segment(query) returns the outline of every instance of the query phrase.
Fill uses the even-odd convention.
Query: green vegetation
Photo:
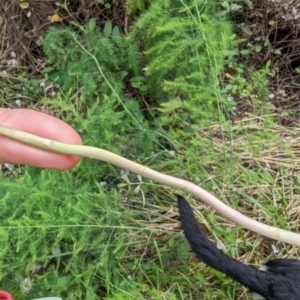
[[[272,225],[295,231],[299,223],[298,204],[299,159],[292,155],[296,145],[293,131],[278,125],[268,106],[268,79],[273,73],[268,64],[258,72],[237,61],[239,39],[233,34],[233,27],[227,19],[227,4],[235,10],[234,1],[223,2],[198,0],[190,1],[155,0],[151,1],[128,1],[129,12],[141,12],[133,24],[128,36],[123,37],[118,27],[107,22],[101,30],[97,30],[91,18],[87,28],[70,25],[66,27],[52,26],[42,40],[48,63],[39,78],[33,78],[24,70],[15,78],[0,77],[3,88],[0,103],[9,106],[11,93],[17,94],[24,86],[28,109],[40,104],[81,132],[84,144],[104,148],[157,170],[190,180],[216,195],[228,204],[251,217]],[[72,170],[65,172],[24,167],[22,177],[13,172],[10,176],[0,175],[1,238],[0,257],[0,279],[2,288],[11,292],[16,299],[29,299],[57,294],[64,299],[249,299],[242,287],[215,271],[190,258],[189,246],[178,230],[174,190],[166,186],[159,186],[150,181],[122,171],[111,165],[84,159]],[[226,220],[195,200],[194,207],[200,222],[204,223],[212,233],[214,240],[221,240],[225,246],[224,251],[234,257],[255,265],[275,256],[271,249],[272,242],[248,232]],[[281,256],[296,256],[296,248],[277,244]],[[243,118],[238,118],[237,104],[246,104],[250,107]],[[51,97],[41,88],[41,81],[46,87],[55,86],[56,95]],[[32,286],[27,293],[19,285],[29,280]],[[234,117],[239,119],[233,124],[230,119]]]
[[[220,95],[218,82],[224,62],[225,52],[233,41],[233,37],[230,24],[226,22],[222,14],[217,12],[215,1],[206,2],[201,0],[188,3],[181,1],[153,1],[146,13],[142,15],[134,25],[128,39],[134,43],[142,44],[144,48],[144,58],[146,89],[150,97],[150,101],[152,105],[158,102],[159,111],[163,112],[160,122],[165,126],[177,127],[186,122],[196,129],[220,118],[221,114],[216,118],[215,112],[224,100]],[[177,114],[178,110],[182,113]]]

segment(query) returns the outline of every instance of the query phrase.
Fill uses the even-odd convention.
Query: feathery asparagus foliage
[[[125,96],[128,83],[139,71],[139,64],[140,56],[137,47],[125,40],[121,35],[117,27],[112,28],[111,23],[107,22],[102,33],[96,32],[89,32],[77,34],[69,28],[58,29],[53,27],[44,38],[44,48],[52,67],[47,70],[49,78],[55,81],[59,86],[65,98],[76,95],[76,103],[66,104],[59,100],[45,99],[44,102],[51,107],[59,107],[65,120],[73,123],[84,132],[89,134],[97,132],[97,138],[85,136],[85,143],[89,143],[118,153],[127,154],[128,158],[143,153],[148,156],[152,150],[153,136],[141,112],[139,102]],[[136,144],[136,140],[141,141]],[[133,141],[134,145],[129,142]]]
[[[138,43],[144,46],[144,64],[146,68],[147,89],[152,103],[157,101],[161,105],[162,119],[161,123],[173,127],[186,122],[197,126],[206,124],[211,121],[216,121],[215,110],[224,101],[219,92],[219,77],[223,67],[225,52],[233,41],[232,33],[230,24],[225,21],[223,14],[216,12],[217,1],[196,0],[192,1],[166,1],[156,0],[151,2],[150,6],[133,25],[129,38],[132,43]],[[182,113],[174,114],[174,110]]]
[[[150,1],[148,0],[127,0],[126,2],[127,10],[128,14],[131,14],[137,11],[145,11],[146,7],[148,6]]]
[[[81,103],[92,102],[99,96],[103,102],[108,96],[113,103],[115,96],[120,94],[124,87],[125,78],[133,76],[138,72],[139,62],[139,55],[137,47],[132,44],[126,42],[120,34],[118,27],[113,27],[109,21],[105,26],[103,32],[88,32],[76,34],[71,28],[59,28],[51,27],[43,41],[43,47],[49,61],[54,69],[49,69],[48,76],[59,84],[62,89],[72,94],[79,90],[82,95]],[[114,91],[110,88],[109,81],[113,84]],[[101,69],[100,73],[95,60],[97,61]],[[94,61],[88,53],[94,55],[95,59]],[[82,46],[87,50],[83,51]]]
[[[108,293],[113,285],[119,286],[122,280],[121,270],[119,271],[118,265],[125,257],[124,244],[128,227],[124,225],[130,217],[130,212],[123,214],[123,210],[119,196],[113,191],[106,191],[97,184],[89,184],[80,178],[72,178],[71,173],[51,172],[32,168],[28,170],[22,178],[12,181],[6,178],[1,178],[0,196],[1,200],[1,248],[0,252],[2,288],[12,291],[19,290],[17,283],[23,278],[29,278],[33,283],[33,287],[30,291],[28,297],[32,298],[49,294],[57,294],[69,299],[96,299],[96,289],[103,290],[104,294]],[[24,298],[20,295],[15,294],[16,298]],[[16,180],[19,186],[16,190]],[[88,264],[92,259],[94,264]],[[19,280],[14,277],[19,274]]]

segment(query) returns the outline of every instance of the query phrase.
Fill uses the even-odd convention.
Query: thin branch
[[[257,233],[273,239],[298,246],[300,246],[300,234],[284,230],[261,223],[244,215],[228,206],[211,194],[191,182],[174,177],[161,173],[110,152],[99,148],[89,146],[65,144],[37,136],[1,125],[0,126],[0,135],[2,135],[32,146],[53,152],[90,158],[104,161],[157,182],[178,188],[183,191],[191,193],[205,202],[215,210],[234,222],[248,229]]]

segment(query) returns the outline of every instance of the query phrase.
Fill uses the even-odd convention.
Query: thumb
[[[82,144],[80,136],[72,127],[60,120],[52,116],[39,112],[27,109],[8,109],[0,108],[0,124],[3,125],[57,141],[72,144]],[[64,170],[71,168],[78,163],[80,159],[79,157],[71,156],[49,152],[45,150],[35,148],[30,146],[0,135],[0,163],[8,162],[7,163],[25,164],[45,168],[52,168]]]

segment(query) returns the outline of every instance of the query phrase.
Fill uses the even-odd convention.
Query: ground
[[[1,50],[0,62],[2,90],[0,94],[0,106],[13,108],[22,107],[34,109],[62,118],[84,135],[84,143],[113,151],[169,174],[192,181],[213,193],[226,203],[250,217],[262,222],[297,232],[300,218],[299,181],[299,129],[300,59],[300,5],[297,1],[223,1],[218,7],[227,11],[240,44],[231,51],[232,58],[226,60],[220,77],[223,81],[220,88],[227,96],[228,104],[222,103],[214,113],[222,115],[219,122],[212,122],[202,126],[185,116],[184,97],[176,89],[170,102],[151,101],[143,74],[148,67],[144,65],[141,74],[126,82],[122,96],[132,99],[126,103],[120,101],[111,108],[108,102],[100,102],[104,109],[99,111],[98,102],[104,92],[92,94],[93,101],[86,105],[79,89],[67,91],[57,84],[43,86],[44,81],[53,75],[52,68],[56,61],[50,63],[42,45],[49,28],[63,28],[70,25],[79,32],[102,30],[112,33],[114,26],[118,26],[121,35],[127,36],[133,24],[148,7],[149,1],[139,1],[145,5],[128,13],[126,1],[74,1],[60,3],[54,0],[38,1],[12,1],[0,2]],[[0,252],[4,273],[2,280],[5,288],[21,294],[18,282],[31,281],[35,284],[28,297],[45,296],[50,286],[73,299],[83,299],[82,292],[90,300],[96,295],[102,299],[140,299],[141,295],[148,299],[249,299],[250,295],[246,290],[199,263],[191,253],[181,234],[176,207],[172,201],[178,191],[164,187],[98,162],[85,161],[74,170],[63,174],[19,166],[2,165],[3,181],[2,192],[3,228],[10,228],[2,234],[7,247],[17,250],[8,252]],[[240,227],[216,213],[193,196],[189,195],[193,208],[212,240],[222,241],[226,253],[242,261],[256,266],[273,257],[299,257],[299,248],[264,238]],[[127,115],[123,110],[136,113],[135,104],[140,101],[139,111],[148,123],[140,130],[137,125],[141,117],[137,114]],[[154,126],[162,120],[166,123],[161,131]],[[112,64],[111,69],[122,75],[119,67]],[[76,79],[70,67],[68,77]],[[72,296],[63,286],[75,291]],[[15,239],[5,240],[13,232]],[[144,54],[144,45],[140,45],[139,51]],[[109,121],[113,114],[118,114],[115,120]],[[129,143],[136,139],[135,148]],[[167,30],[159,23],[160,31]],[[139,278],[130,283],[131,277]],[[70,219],[74,227],[67,224]],[[130,292],[131,298],[124,298]],[[107,108],[107,116],[102,112]]]

